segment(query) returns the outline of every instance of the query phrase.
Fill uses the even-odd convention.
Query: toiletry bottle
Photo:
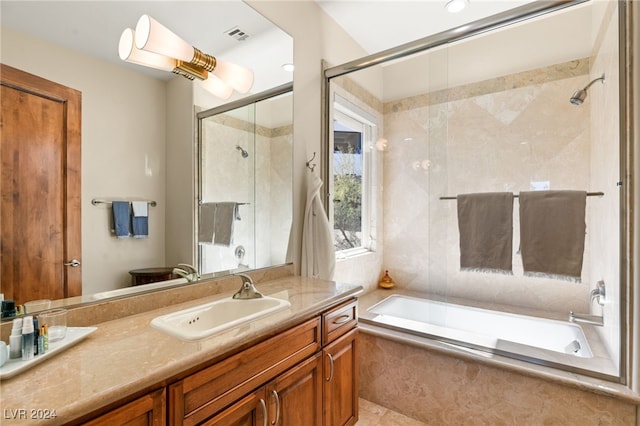
[[[40,331],[38,337],[38,353],[39,355],[43,355],[45,353],[45,349],[44,345],[45,339],[44,330],[44,326],[40,326]]]
[[[8,300],[4,300],[0,302],[1,308],[1,312],[0,316],[3,318],[8,318],[16,316],[16,310],[15,303],[13,300],[9,299]]]
[[[34,338],[33,344],[34,352],[34,356],[37,356],[39,353],[39,344],[38,346],[40,330],[39,326],[39,322],[37,317],[33,317],[33,327],[34,335],[33,340]]]
[[[26,316],[23,318],[22,335],[22,360],[30,360],[34,358],[34,331],[33,316]]]
[[[49,344],[48,325],[46,324],[43,325],[44,341],[44,349],[46,353],[49,349]]]
[[[22,355],[22,330],[23,318],[16,318],[13,320],[11,334],[9,339],[10,351],[9,355],[10,359],[20,359]]]

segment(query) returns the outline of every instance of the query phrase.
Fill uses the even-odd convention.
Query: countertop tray
[[[4,379],[12,377],[30,368],[35,365],[52,357],[77,343],[96,330],[98,327],[67,327],[66,335],[64,339],[49,344],[49,349],[45,354],[36,356],[30,360],[24,361],[20,359],[8,359],[6,363],[0,368],[0,379]]]

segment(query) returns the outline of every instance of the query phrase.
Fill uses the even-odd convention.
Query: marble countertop
[[[4,425],[39,424],[55,425],[67,422],[159,383],[165,383],[181,373],[202,364],[208,360],[231,352],[243,345],[285,329],[322,311],[329,306],[359,294],[363,287],[295,276],[291,276],[255,285],[263,294],[288,300],[291,304],[291,308],[209,338],[193,342],[185,342],[152,328],[149,323],[155,317],[229,296],[233,293],[224,293],[98,324],[96,330],[80,343],[18,375],[0,382],[1,416],[0,423]],[[32,410],[55,410],[56,419],[37,419]]]

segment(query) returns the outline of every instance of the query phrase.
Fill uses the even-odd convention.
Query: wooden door
[[[272,381],[267,387],[268,409],[268,423],[275,426],[320,426],[322,422],[322,399],[321,354],[317,354],[299,364]]]
[[[57,299],[81,295],[81,267],[64,266],[73,259],[81,261],[81,98],[80,92],[0,63],[0,88],[1,191],[0,212],[1,246],[0,278],[2,291],[6,299],[13,299],[18,304],[37,299]]]
[[[324,426],[343,426],[354,425],[358,419],[358,398],[359,394],[357,350],[357,328],[328,345],[323,351],[324,367]]]

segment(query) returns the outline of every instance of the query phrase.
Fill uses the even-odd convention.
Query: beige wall
[[[292,233],[294,260],[299,269],[299,260],[301,245],[302,223],[305,201],[305,174],[309,172],[304,164],[316,151],[318,159],[321,152],[321,116],[322,60],[326,60],[329,65],[337,65],[363,56],[367,53],[359,46],[330,18],[313,1],[291,1],[247,0],[246,2],[289,34],[294,38],[294,104],[293,149],[294,215]],[[316,170],[318,174],[321,166],[319,161]]]
[[[1,31],[1,59],[3,63],[78,90],[82,92],[82,224],[83,233],[81,259],[83,271],[83,294],[126,286],[130,283],[129,269],[164,265],[165,234],[165,147],[166,143],[164,123],[165,119],[166,91],[164,82],[59,47],[3,27]],[[110,210],[107,206],[93,206],[90,201],[95,198],[104,199],[140,199],[155,200],[159,206],[150,208],[150,237],[146,239],[116,239],[110,232],[109,224]]]

